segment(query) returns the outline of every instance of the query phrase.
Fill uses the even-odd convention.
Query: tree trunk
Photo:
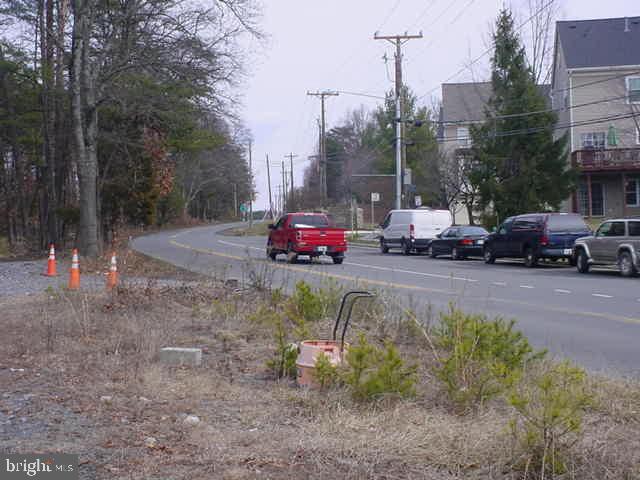
[[[97,129],[97,112],[95,102],[95,82],[89,57],[90,41],[90,22],[91,0],[74,0],[74,21],[73,32],[71,89],[72,103],[72,128],[75,141],[75,150],[78,166],[80,197],[80,208],[79,247],[82,254],[89,257],[95,257],[99,254],[98,237],[97,204],[97,147],[96,143]]]

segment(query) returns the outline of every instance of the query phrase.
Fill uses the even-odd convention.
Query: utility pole
[[[235,183],[233,183],[233,192],[234,212],[234,217],[237,218],[238,214],[237,194],[237,184]]]
[[[287,194],[286,173],[285,167],[285,163],[286,162],[282,161],[282,192],[283,213],[285,213],[286,208]]]
[[[250,138],[249,143],[249,152],[248,150],[249,158],[248,156],[249,163],[249,171],[250,187],[249,191],[250,195],[249,202],[249,228],[252,228],[253,220],[253,211],[252,207],[253,203],[253,192],[254,194],[253,185],[252,159],[252,142]]]
[[[325,91],[312,93],[307,91],[307,95],[319,97],[321,101],[321,130],[320,153],[320,181],[321,197],[323,204],[326,203],[327,195],[327,167],[326,144],[326,134],[325,111],[325,98],[328,96],[339,96],[338,92]]]
[[[272,195],[271,183],[270,176],[270,168],[268,154],[266,154],[266,160],[267,172],[268,182],[269,204],[271,219],[275,220],[273,208]]]
[[[294,207],[295,201],[294,182],[293,159],[299,155],[291,153],[287,155],[284,156],[290,159],[290,198],[291,210],[295,212],[295,205]]]
[[[412,39],[419,39],[423,38],[422,31],[417,35],[409,35],[406,33],[402,35],[381,36],[376,32],[374,35],[374,40],[386,40],[396,46],[395,61],[395,84],[396,144],[396,200],[395,205],[396,209],[402,208],[402,193],[404,172],[402,161],[402,107],[401,103],[402,87],[402,53],[401,48],[403,44]]]

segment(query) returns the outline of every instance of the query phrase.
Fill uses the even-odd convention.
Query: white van
[[[419,253],[427,250],[432,240],[441,232],[452,225],[452,216],[449,210],[436,210],[428,208],[419,209],[391,210],[381,224],[382,232],[380,239],[380,251],[387,254],[390,248],[400,248],[407,255],[414,251]]]

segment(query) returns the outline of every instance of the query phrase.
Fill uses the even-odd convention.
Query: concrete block
[[[165,347],[160,350],[160,359],[161,363],[171,366],[189,366],[196,367],[201,365],[202,361],[202,350],[198,348]]]

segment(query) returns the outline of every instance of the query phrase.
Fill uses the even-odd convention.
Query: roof
[[[490,98],[492,90],[490,82],[470,82],[468,83],[448,83],[442,84],[442,116],[441,121],[446,122],[454,122],[464,120],[483,122],[485,108]]]
[[[468,82],[466,83],[448,83],[442,84],[442,103],[440,117],[440,122],[455,122],[459,123],[468,122],[482,122],[485,118],[485,109],[492,93],[492,89],[491,82]],[[537,86],[547,102],[550,102],[549,96],[551,89],[551,85],[546,84]]]
[[[557,21],[557,33],[560,45],[563,51],[567,68],[609,67],[613,66],[640,65],[640,17],[617,18],[572,21]]]

